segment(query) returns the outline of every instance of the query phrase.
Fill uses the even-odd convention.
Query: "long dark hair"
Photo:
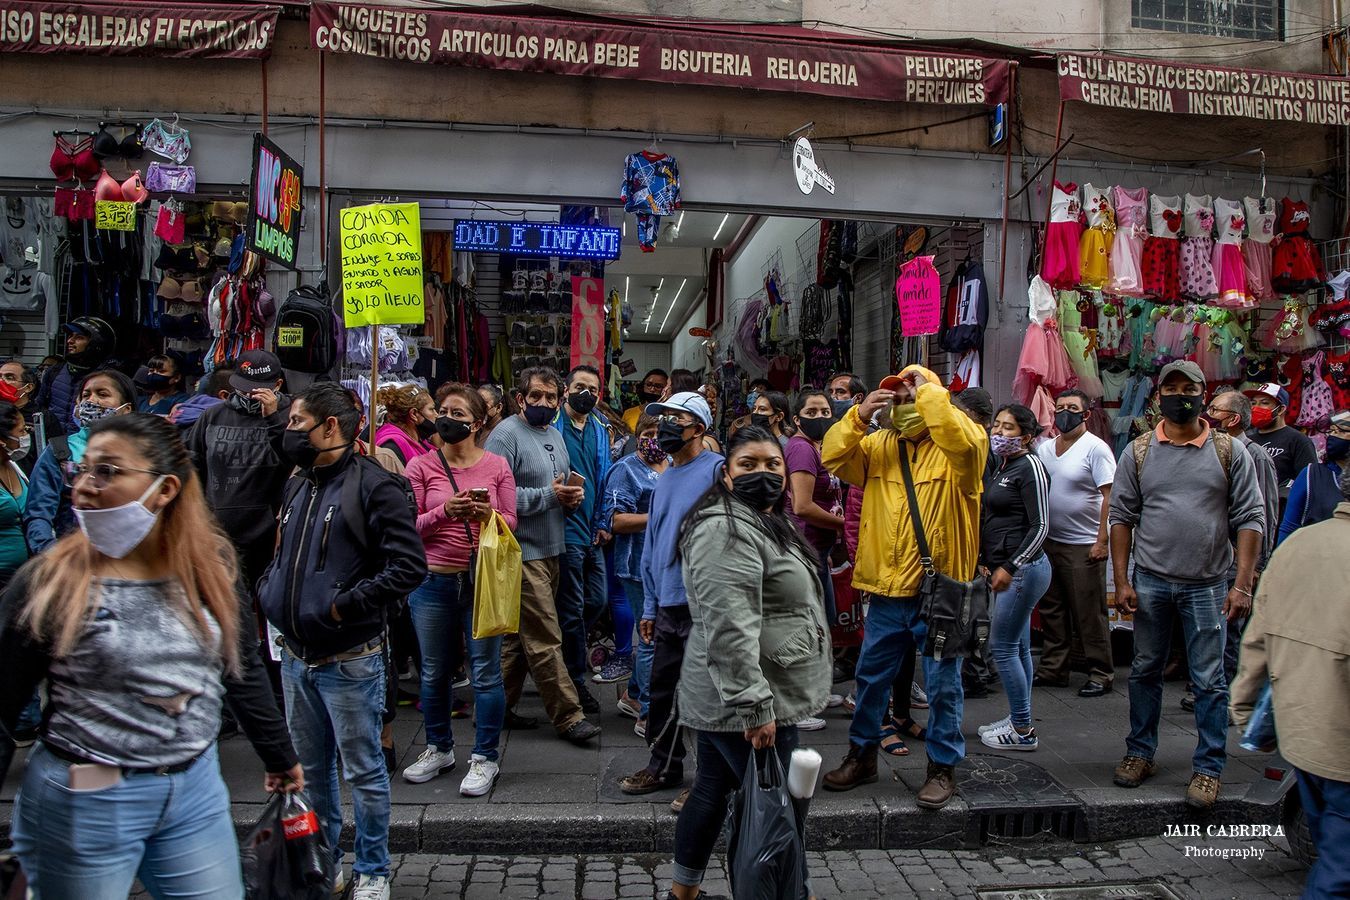
[[[819,553],[807,543],[801,532],[786,512],[787,495],[787,476],[785,472],[783,490],[768,512],[754,510],[759,523],[779,550],[785,553],[791,546],[796,548],[812,563],[819,561]],[[682,545],[703,510],[717,503],[722,504],[724,514],[731,518],[733,503],[745,506],[726,486],[722,477],[726,470],[725,462],[712,485],[693,506],[681,522],[676,554],[677,562],[682,556]],[[764,443],[772,446],[781,454],[781,444],[769,430],[751,424],[736,431],[723,450],[728,460],[743,446],[753,443]],[[733,531],[736,527],[734,516],[731,520]]]

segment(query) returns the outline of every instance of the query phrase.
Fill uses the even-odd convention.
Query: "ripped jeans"
[[[1193,771],[1218,777],[1226,764],[1229,693],[1223,667],[1227,627],[1221,610],[1229,589],[1226,579],[1207,584],[1173,582],[1136,568],[1133,581],[1138,598],[1138,610],[1133,617],[1135,653],[1129,679],[1130,733],[1127,739],[1127,754],[1151,761],[1156,750],[1163,692],[1163,669],[1168,661],[1174,616],[1180,616],[1195,700],[1194,716],[1199,737],[1193,759]]]

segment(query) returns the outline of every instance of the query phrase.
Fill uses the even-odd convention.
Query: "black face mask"
[[[637,394],[640,404],[644,406],[650,403],[659,402],[662,391],[639,390]]]
[[[434,424],[434,430],[446,444],[453,445],[459,444],[471,435],[471,426],[465,422],[445,416],[440,416]]]
[[[583,415],[588,413],[595,407],[597,400],[596,395],[587,391],[577,391],[569,394],[567,402],[573,411]]]
[[[1064,410],[1055,412],[1054,422],[1055,426],[1061,434],[1066,434],[1073,431],[1087,419],[1087,413],[1082,413],[1070,410]]]
[[[527,423],[533,427],[540,428],[550,423],[556,414],[555,408],[544,405],[524,404],[524,415]]]
[[[242,413],[261,417],[263,408],[261,400],[236,393],[231,395],[229,402],[234,409]]]
[[[149,372],[145,378],[145,385],[151,391],[160,391],[167,390],[170,386],[172,377],[158,372]]]
[[[1160,411],[1164,418],[1178,425],[1186,425],[1196,420],[1202,412],[1203,406],[1203,398],[1199,395],[1170,394],[1162,396],[1159,401]]]
[[[752,413],[750,417],[752,425],[768,430],[772,431],[771,420],[771,416],[757,413]]]
[[[755,510],[760,511],[768,509],[776,503],[783,491],[784,480],[782,475],[765,471],[761,471],[738,476],[732,479],[732,494]]]
[[[416,424],[415,428],[419,438],[425,441],[436,435],[438,430],[436,425],[424,419],[423,419]]]
[[[808,439],[818,442],[822,440],[828,430],[834,423],[834,419],[822,417],[802,418],[797,419],[799,429]]]
[[[658,427],[658,443],[661,449],[671,456],[677,453],[689,443],[692,438],[685,438],[683,434],[686,427],[672,422],[661,422]]]
[[[322,422],[309,430],[287,430],[283,432],[281,451],[284,456],[296,466],[303,469],[312,468],[321,451],[313,445],[309,437],[312,432],[322,426]]]
[[[840,420],[846,415],[847,411],[855,405],[853,400],[851,399],[836,399],[830,401],[835,420]]]

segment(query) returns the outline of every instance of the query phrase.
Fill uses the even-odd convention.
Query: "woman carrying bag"
[[[406,781],[423,784],[455,766],[451,725],[452,679],[467,644],[470,679],[475,699],[475,742],[469,769],[459,788],[463,796],[482,796],[490,791],[499,773],[499,741],[505,717],[505,696],[501,666],[501,635],[474,639],[474,565],[483,527],[499,514],[511,529],[516,526],[516,486],[506,460],[481,448],[472,438],[483,426],[488,410],[480,393],[469,385],[450,383],[438,388],[436,430],[443,443],[439,450],[412,459],[405,470],[418,504],[417,527],[424,541],[429,571],[426,582],[410,596],[410,609],[422,654],[421,701],[428,745],[419,758],[402,772]]]
[[[785,466],[781,445],[773,433],[753,425],[738,430],[728,442],[724,472],[681,524],[680,550],[692,624],[678,689],[679,722],[697,733],[699,768],[676,828],[673,897],[684,900],[695,898],[726,815],[730,798],[743,782],[752,749],[774,748],[785,772],[797,740],[797,725],[826,704],[830,679],[830,646],[816,556],[786,513]]]

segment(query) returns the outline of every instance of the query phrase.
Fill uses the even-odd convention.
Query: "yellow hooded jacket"
[[[989,444],[985,431],[950,403],[950,395],[933,374],[918,368],[930,382],[917,388],[916,409],[929,428],[927,437],[909,444],[910,463],[922,522],[937,571],[952,578],[969,581],[975,577],[978,553],[982,480]],[[865,489],[853,583],[856,588],[887,597],[911,597],[917,594],[923,574],[899,459],[901,436],[889,427],[870,434],[855,406],[823,438],[822,464],[842,480]]]

